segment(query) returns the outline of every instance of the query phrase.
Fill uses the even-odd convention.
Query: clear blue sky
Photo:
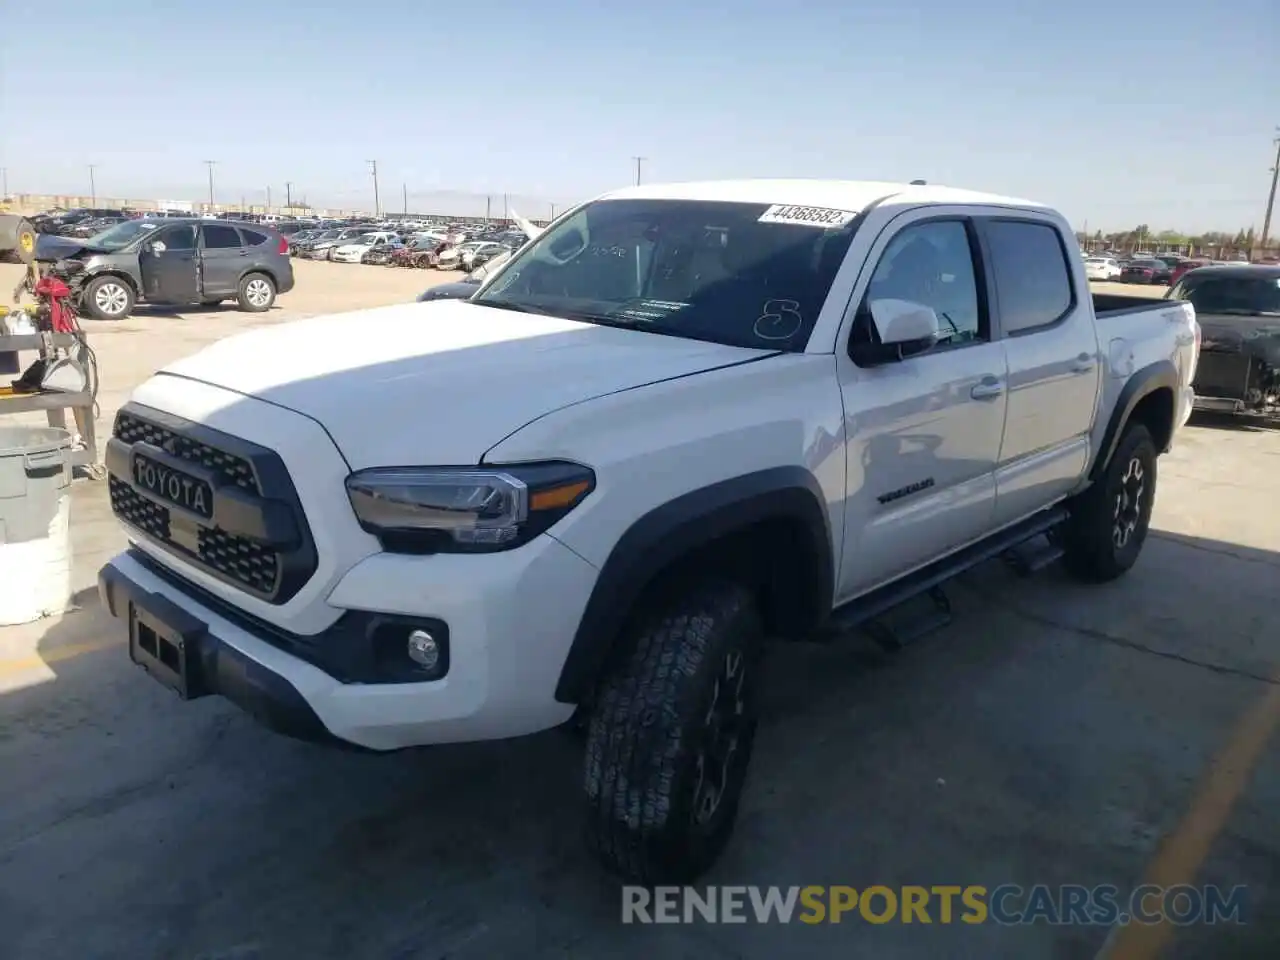
[[[908,180],[913,178],[1046,200],[1089,228],[1236,229],[1261,224],[1280,103],[1280,23],[1275,0],[1076,4],[1041,0],[771,0],[588,2],[581,0],[483,0],[459,4],[396,0],[183,0],[45,4],[7,0],[0,40],[0,157],[13,192],[88,192],[88,164],[95,163],[98,196],[200,199],[207,195],[205,159],[215,159],[218,201],[282,199],[286,180],[312,204],[373,207],[366,158],[378,158],[384,206],[397,211],[406,186],[411,208],[427,206],[437,191],[513,196],[529,215],[633,180],[633,154],[645,155],[645,180],[786,176]]]

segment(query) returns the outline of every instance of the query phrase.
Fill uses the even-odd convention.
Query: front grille
[[[246,528],[238,524],[234,533],[171,509],[138,491],[124,463],[112,468],[109,456],[108,492],[113,513],[154,544],[217,577],[272,603],[284,603],[314,574],[316,563],[314,546],[288,473],[278,455],[270,450],[131,403],[118,413],[112,436],[123,444],[145,443],[214,474],[216,488],[237,487],[260,505],[287,503],[295,517],[298,536],[287,542],[257,533],[249,538]]]
[[[1241,353],[1227,353],[1212,351],[1201,351],[1196,368],[1193,389],[1197,395],[1204,397],[1245,400],[1249,391],[1252,360],[1248,355]]]
[[[172,552],[193,560],[260,595],[269,596],[277,589],[280,571],[280,557],[271,549],[215,528],[197,528],[194,550],[176,541],[172,534],[170,510],[135,493],[128,485],[114,477],[108,477],[110,500],[113,512],[120,518]]]
[[[254,493],[261,493],[251,465],[248,461],[122,411],[116,418],[114,435],[126,443],[144,442],[166,450],[176,457],[197,464],[215,472],[224,480]]]

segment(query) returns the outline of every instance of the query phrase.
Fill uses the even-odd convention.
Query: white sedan
[[[381,246],[400,243],[399,237],[394,233],[387,231],[380,231],[366,234],[335,248],[332,253],[330,259],[336,262],[355,263],[361,262],[368,251]]]
[[[1120,265],[1114,258],[1100,257],[1089,257],[1084,260],[1087,279],[1091,281],[1110,281],[1118,278],[1122,271]]]

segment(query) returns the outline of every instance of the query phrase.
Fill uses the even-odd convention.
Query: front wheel
[[[276,295],[276,288],[271,278],[261,273],[250,273],[241,279],[238,289],[237,299],[240,309],[249,312],[265,312],[273,305]]]
[[[103,276],[92,280],[85,289],[82,302],[88,314],[98,320],[111,321],[121,320],[129,316],[135,303],[135,297],[132,289],[128,283],[118,277],[112,276]]]
[[[753,595],[737,584],[713,581],[683,592],[641,618],[626,639],[626,656],[604,677],[589,720],[585,772],[588,845],[609,870],[638,883],[690,883],[717,860],[731,836],[744,786],[756,728],[755,685],[764,629]]]
[[[1103,475],[1071,505],[1071,515],[1062,532],[1065,566],[1074,575],[1089,582],[1105,582],[1119,577],[1135,564],[1147,536],[1154,500],[1157,476],[1157,451],[1147,426],[1133,422],[1126,428]]]

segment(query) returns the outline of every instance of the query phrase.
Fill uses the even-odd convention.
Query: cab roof
[[[649,184],[625,188],[605,194],[599,199],[668,199],[777,204],[831,208],[862,214],[871,206],[889,199],[905,204],[973,204],[1048,209],[1044,204],[1028,200],[942,186],[888,182],[805,179],[751,179],[737,180]]]

